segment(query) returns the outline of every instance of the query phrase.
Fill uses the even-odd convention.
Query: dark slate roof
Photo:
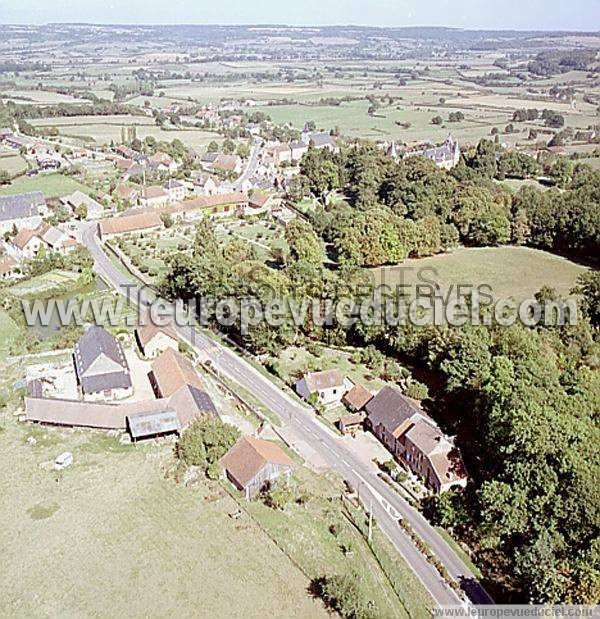
[[[216,152],[206,152],[202,157],[201,161],[207,163],[212,163],[216,160],[220,153]]]
[[[108,389],[126,389],[132,387],[128,364],[123,352],[121,345],[118,340],[101,327],[94,325],[87,329],[76,344],[74,352],[76,370],[84,393],[94,393]],[[123,370],[102,373],[86,376],[86,372],[97,358],[104,355],[119,365]]]
[[[32,397],[39,398],[43,397],[43,392],[42,381],[39,379],[33,379],[27,383],[27,392],[28,396]]]
[[[93,375],[88,377],[80,377],[80,381],[83,392],[87,394],[96,393],[112,389],[128,389],[132,387],[130,375],[124,371]]]
[[[194,386],[188,385],[187,387],[189,390],[197,407],[200,412],[209,413],[216,416],[217,415],[217,411],[213,401],[210,397],[206,392],[201,390]]]
[[[28,218],[39,215],[39,208],[45,205],[45,198],[41,191],[25,193],[20,194],[0,197],[0,221]]]
[[[315,146],[317,147],[325,145],[330,145],[334,146],[335,142],[329,133],[310,133],[309,138],[313,141]]]
[[[369,421],[374,428],[381,424],[391,434],[404,423],[416,414],[420,412],[418,408],[414,405],[398,391],[392,387],[386,386],[366,405],[366,409]]]
[[[180,431],[180,425],[178,417],[174,410],[170,409],[163,410],[165,411],[144,412],[128,416],[127,419],[130,432],[132,438],[138,438]]]

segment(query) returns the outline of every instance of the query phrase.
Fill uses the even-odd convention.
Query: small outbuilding
[[[347,415],[342,416],[338,421],[338,427],[342,434],[353,434],[362,428],[365,417],[365,414],[358,412],[360,413],[354,413]]]
[[[247,499],[252,498],[270,483],[282,477],[288,478],[295,463],[276,443],[255,438],[243,437],[222,457],[221,462],[224,468],[226,476],[237,489],[244,492]]]
[[[131,436],[133,440],[152,438],[173,434],[178,434],[181,428],[177,414],[173,409],[167,409],[163,411],[153,412],[153,411],[134,414],[127,417],[127,425]]]

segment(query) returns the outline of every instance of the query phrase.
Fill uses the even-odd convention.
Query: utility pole
[[[372,538],[372,497],[370,500],[369,512],[368,531],[368,541],[371,542]]]

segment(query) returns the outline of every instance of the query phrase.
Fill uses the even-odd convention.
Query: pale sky
[[[123,0],[119,2],[96,0],[0,0],[0,23],[21,23],[76,22],[126,24],[249,24],[260,23],[302,25],[330,25],[345,24],[387,26],[432,25],[479,29],[558,30],[600,31],[600,0],[166,0]]]

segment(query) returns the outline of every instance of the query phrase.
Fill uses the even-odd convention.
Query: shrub
[[[428,397],[428,389],[426,385],[418,381],[413,381],[408,384],[405,390],[405,395],[416,400],[420,400],[424,399]]]
[[[295,501],[295,494],[293,488],[288,483],[282,482],[276,484],[262,493],[263,500],[266,505],[274,509],[282,511],[285,510],[286,506]]]
[[[367,599],[363,589],[362,580],[357,573],[348,573],[340,575],[324,576],[311,582],[314,592],[321,597],[328,607],[336,611],[345,619],[373,619],[378,616],[373,602]]]
[[[178,458],[188,465],[203,467],[208,474],[208,467],[214,464],[230,449],[240,436],[239,430],[232,425],[224,423],[216,417],[204,416],[191,424],[183,433],[177,445],[176,451]],[[210,473],[214,472],[213,466]]]

